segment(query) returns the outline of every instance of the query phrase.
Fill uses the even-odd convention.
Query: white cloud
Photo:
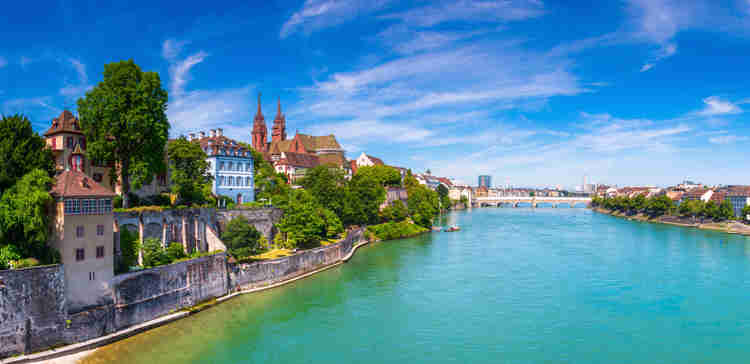
[[[162,57],[168,60],[172,60],[176,58],[182,50],[184,46],[189,42],[185,41],[178,41],[174,39],[168,39],[163,42],[162,47]]]
[[[723,100],[717,96],[713,96],[702,99],[705,105],[706,105],[704,109],[698,112],[699,115],[704,116],[713,116],[728,115],[737,114],[742,112],[741,108],[735,104],[729,101]]]
[[[455,21],[482,22],[516,21],[541,16],[544,12],[544,7],[542,2],[538,0],[444,0],[404,12],[389,15],[382,17],[389,19],[398,19],[408,24],[421,27],[428,27],[447,22]]]
[[[178,97],[182,95],[186,84],[190,78],[189,71],[196,65],[202,62],[209,55],[201,50],[200,52],[191,55],[185,59],[172,63],[169,69],[171,80],[170,94],[174,97]]]
[[[736,143],[736,142],[748,140],[748,137],[744,136],[730,135],[720,135],[718,136],[710,137],[709,142],[713,144],[729,144]]]
[[[74,99],[84,95],[84,93],[92,87],[89,83],[89,81],[86,70],[86,65],[79,60],[80,59],[70,57],[62,61],[70,66],[75,70],[77,77],[77,82],[65,82],[65,86],[59,90],[59,94]],[[28,63],[32,60],[22,58],[22,67],[24,62]]]
[[[384,8],[392,0],[306,0],[301,9],[293,13],[289,19],[283,24],[280,33],[280,38],[285,38],[295,32],[300,30],[305,33],[309,33],[320,29],[337,25],[351,20],[360,15]]]

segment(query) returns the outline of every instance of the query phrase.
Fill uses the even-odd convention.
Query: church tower
[[[272,129],[272,142],[274,142],[286,140],[285,117],[282,113],[280,103],[280,97],[277,102],[277,112]]]
[[[261,101],[260,99],[261,95],[259,92],[258,97],[258,108],[254,120],[252,132],[252,146],[256,151],[261,152],[265,152],[267,143],[267,129],[261,109]]]

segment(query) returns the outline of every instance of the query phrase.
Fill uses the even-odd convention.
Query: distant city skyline
[[[554,0],[411,1],[275,0],[267,2],[224,3],[207,13],[205,2],[179,1],[118,3],[104,8],[95,3],[57,2],[40,6],[32,2],[10,2],[3,9],[8,13],[35,16],[11,16],[0,27],[4,42],[0,54],[0,114],[25,113],[40,132],[65,108],[75,112],[76,99],[101,80],[104,63],[132,59],[145,70],[158,72],[169,95],[168,116],[172,125],[171,136],[222,127],[228,136],[249,143],[257,93],[262,92],[262,110],[268,118],[274,114],[278,97],[285,111],[290,135],[296,130],[313,135],[335,134],[350,159],[364,152],[392,164],[472,182],[482,173],[521,186],[578,185],[584,173],[595,183],[626,185],[671,185],[687,176],[707,184],[749,184],[750,170],[737,167],[746,164],[750,127],[746,111],[750,96],[743,80],[750,79],[750,69],[746,64],[750,23],[750,2],[737,0],[630,0],[597,3]]]

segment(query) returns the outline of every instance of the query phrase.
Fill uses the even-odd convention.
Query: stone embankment
[[[112,295],[101,301],[109,303],[75,312],[66,312],[63,265],[16,270],[0,271],[0,359],[0,364],[35,362],[47,360],[104,345],[196,312],[195,306],[206,302],[221,301],[237,294],[275,287],[310,275],[348,260],[356,248],[366,243],[362,241],[364,228],[350,231],[342,241],[319,248],[302,251],[290,256],[267,261],[248,263],[230,263],[225,253],[218,254],[116,276],[111,284]],[[29,355],[17,356],[60,346],[60,348]]]
[[[718,222],[708,219],[666,215],[655,217],[651,217],[644,214],[631,214],[595,207],[593,211],[600,213],[632,220],[665,224],[709,230],[735,234],[750,235],[750,225],[735,221],[728,221]]]

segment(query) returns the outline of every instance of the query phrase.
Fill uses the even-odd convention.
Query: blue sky
[[[708,1],[627,0],[606,2],[534,0],[364,1],[322,0],[273,0],[247,2],[133,1],[107,5],[97,1],[15,2],[5,5],[4,12],[15,15],[0,23],[0,114],[26,113],[41,132],[63,108],[75,110],[76,100],[100,80],[104,64],[131,58],[145,70],[158,72],[171,97],[168,112],[173,135],[218,127],[239,140],[249,141],[258,91],[262,92],[262,105],[269,127],[274,116],[277,96],[281,98],[287,118],[288,133],[335,134],[351,159],[363,151],[384,159],[387,163],[448,176],[474,184],[478,174],[489,174],[499,183],[528,186],[577,185],[586,173],[590,181],[620,184],[674,184],[686,178],[713,184],[750,184],[747,153],[750,134],[746,110],[750,110],[749,66],[750,0]]]

